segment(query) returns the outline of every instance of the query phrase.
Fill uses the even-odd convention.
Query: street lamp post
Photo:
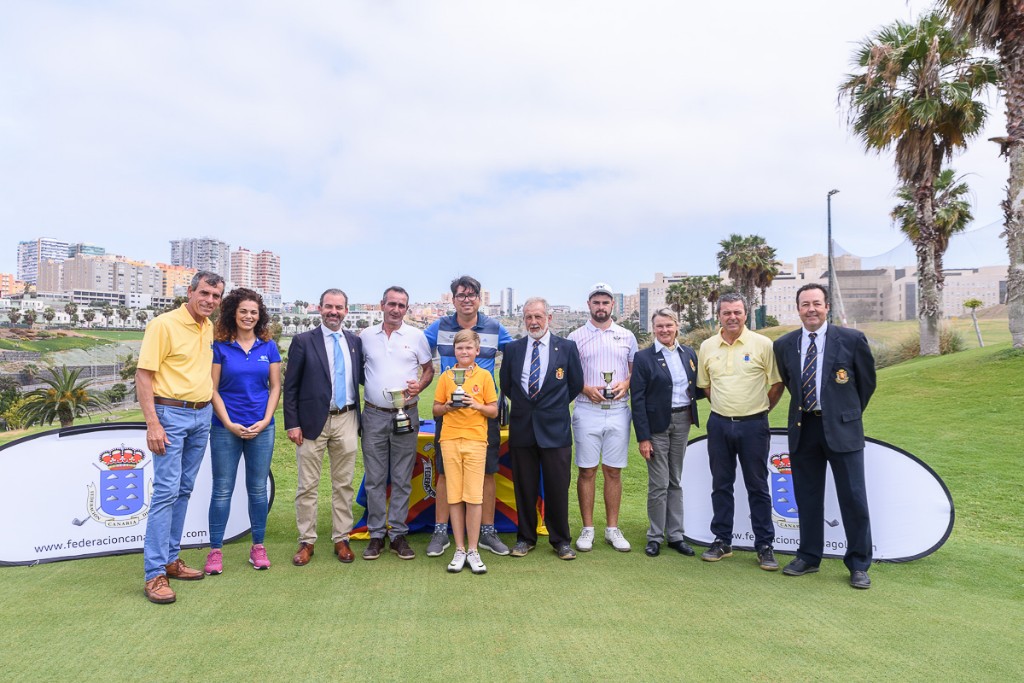
[[[838,193],[839,189],[832,189],[827,194],[827,228],[828,250],[828,285],[830,302],[834,301],[835,293],[835,286],[834,259],[832,234],[831,211],[831,202],[832,196]],[[833,313],[834,307],[830,305],[828,313],[828,322],[831,326],[833,322]]]

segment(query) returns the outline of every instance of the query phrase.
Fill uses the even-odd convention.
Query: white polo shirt
[[[364,360],[365,384],[365,400],[373,405],[389,408],[393,407],[392,401],[384,396],[384,389],[406,389],[408,380],[417,380],[419,376],[419,368],[424,364],[431,361],[432,354],[424,333],[419,329],[404,323],[389,335],[385,332],[382,323],[363,330],[360,334]]]
[[[617,383],[629,378],[629,366],[633,361],[638,348],[636,339],[632,332],[615,323],[603,330],[595,326],[591,320],[585,325],[569,334],[568,338],[577,344],[584,373],[584,385],[605,387],[602,371],[613,371],[612,384]],[[577,403],[593,403],[581,392],[576,398]],[[627,403],[628,393],[622,398],[611,403]]]

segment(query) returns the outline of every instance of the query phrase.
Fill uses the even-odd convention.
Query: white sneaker
[[[482,561],[481,557],[478,551],[474,550],[469,552],[466,556],[466,560],[473,574],[482,574],[486,573],[487,569],[485,565]]]
[[[631,545],[624,537],[620,529],[616,527],[612,527],[605,530],[605,541],[614,547],[616,551],[625,552],[629,552],[631,549]]]
[[[462,571],[465,565],[467,558],[466,550],[457,549],[452,560],[447,567],[447,571],[453,573],[457,573]]]
[[[595,534],[593,528],[585,528],[582,529],[579,537],[576,542],[577,549],[582,552],[592,551]]]

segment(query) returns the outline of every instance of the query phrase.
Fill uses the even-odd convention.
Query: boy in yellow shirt
[[[436,388],[433,416],[445,416],[439,441],[444,444],[442,449],[452,530],[456,545],[455,555],[446,570],[455,573],[460,572],[467,562],[473,574],[483,574],[487,570],[479,555],[478,546],[487,444],[487,418],[495,418],[498,412],[496,387],[490,373],[480,368],[474,363],[480,350],[480,336],[472,329],[462,329],[454,337],[455,368],[465,369],[464,398],[462,407],[451,405],[452,396],[456,389],[453,368],[442,374]],[[468,528],[468,554],[463,543]]]

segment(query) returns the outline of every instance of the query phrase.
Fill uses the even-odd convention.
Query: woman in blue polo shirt
[[[267,486],[275,440],[274,415],[281,392],[280,354],[275,342],[270,337],[269,316],[260,295],[250,289],[236,288],[223,298],[215,330],[212,375],[214,389],[212,400],[214,412],[210,437],[213,480],[209,517],[211,548],[205,566],[206,575],[221,574],[223,570],[222,545],[240,458],[245,457],[245,476],[252,541],[249,560],[255,569],[267,569],[271,566],[263,543],[268,513]]]

